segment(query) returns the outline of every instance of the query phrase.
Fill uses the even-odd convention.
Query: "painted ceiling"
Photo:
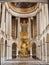
[[[27,2],[11,2],[7,4],[9,5],[9,6],[14,12],[23,13],[27,13],[32,12],[38,8],[39,4],[39,3]]]

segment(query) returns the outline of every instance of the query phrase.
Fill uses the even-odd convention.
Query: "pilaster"
[[[1,29],[4,33],[5,31],[5,4],[3,2],[2,7],[2,13],[1,24]]]

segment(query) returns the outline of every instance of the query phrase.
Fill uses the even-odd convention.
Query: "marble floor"
[[[27,58],[29,59],[23,58],[25,59],[20,58],[22,59],[13,59],[9,60],[11,59],[5,60],[6,61],[2,62],[2,65],[49,65],[49,64],[46,63],[38,60],[36,58],[36,60],[32,58],[33,59]]]

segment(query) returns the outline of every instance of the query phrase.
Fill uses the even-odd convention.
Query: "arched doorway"
[[[36,58],[36,44],[34,42],[32,45],[32,57],[35,58]]]
[[[16,58],[17,47],[16,43],[13,43],[12,46],[12,58]]]

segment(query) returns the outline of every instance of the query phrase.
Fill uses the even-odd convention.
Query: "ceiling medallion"
[[[13,10],[14,12],[21,13],[29,13],[34,11],[39,7],[39,3],[34,3],[28,2],[30,3],[26,2],[18,2],[14,3],[16,2],[11,3],[13,2],[8,2],[8,4],[9,8]]]

